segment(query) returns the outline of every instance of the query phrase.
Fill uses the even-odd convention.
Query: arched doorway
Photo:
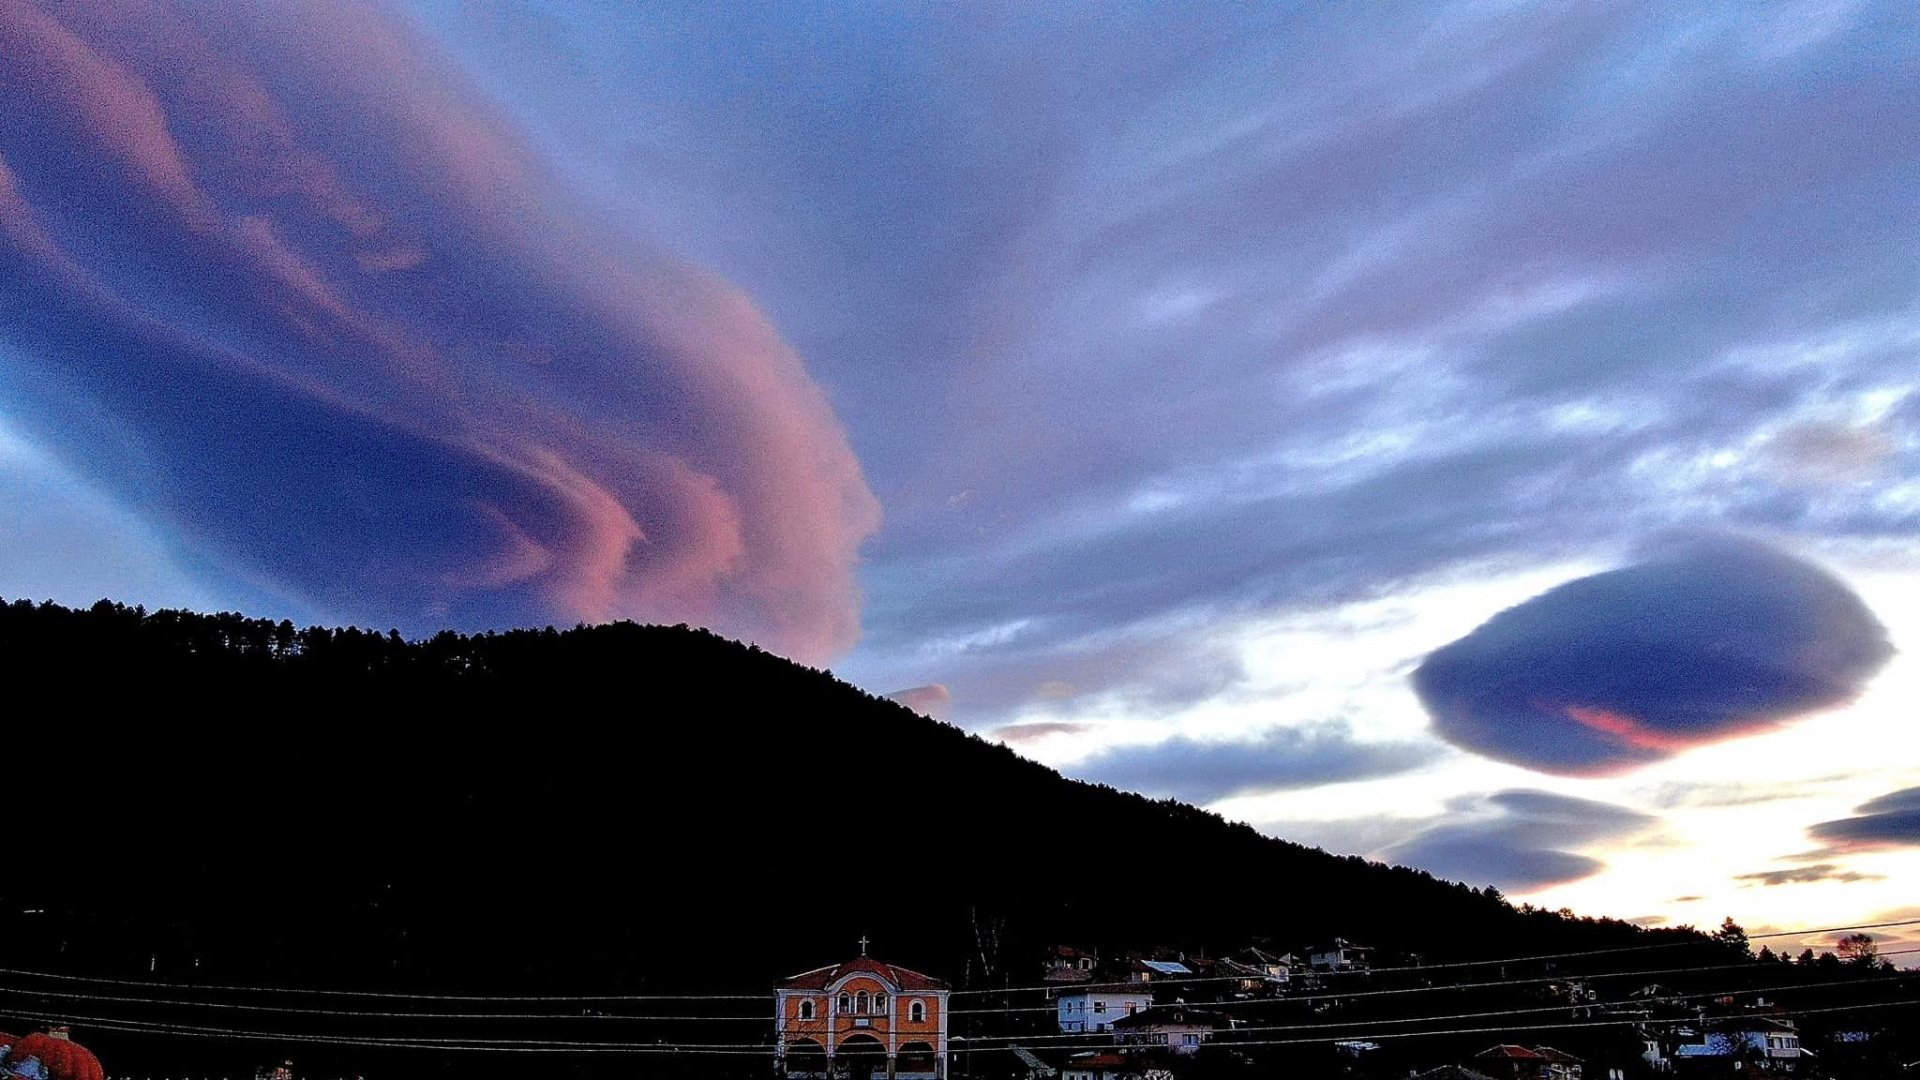
[[[937,1059],[935,1049],[930,1043],[923,1041],[913,1041],[902,1044],[898,1050],[895,1066],[896,1076],[901,1078],[914,1077],[933,1077],[937,1075]]]
[[[808,1038],[790,1039],[786,1044],[783,1062],[786,1076],[797,1078],[825,1078],[828,1071],[828,1064],[824,1046],[819,1041]]]
[[[855,1033],[847,1036],[840,1041],[835,1050],[835,1075],[851,1080],[870,1080],[887,1077],[887,1065],[885,1047],[876,1037],[862,1033]]]

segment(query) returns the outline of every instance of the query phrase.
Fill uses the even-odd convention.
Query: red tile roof
[[[1523,1046],[1512,1044],[1500,1044],[1478,1054],[1475,1058],[1500,1058],[1530,1060],[1538,1060],[1543,1056]]]
[[[842,977],[854,974],[869,974],[888,982],[900,991],[934,991],[947,989],[943,981],[916,971],[861,956],[842,963],[819,968],[790,977],[779,984],[779,988],[793,990],[823,990]]]

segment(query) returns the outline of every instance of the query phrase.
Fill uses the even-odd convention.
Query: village
[[[1031,959],[1031,979],[991,989],[975,978],[957,990],[946,979],[873,956],[865,937],[850,958],[780,979],[773,988],[772,1029],[728,1043],[614,1042],[576,1044],[579,1052],[625,1053],[639,1072],[696,1051],[723,1054],[693,1073],[678,1059],[674,1073],[781,1080],[1251,1080],[1258,1077],[1336,1077],[1348,1080],[1652,1080],[1763,1075],[1823,1080],[1915,1074],[1917,1065],[1892,1057],[1898,1024],[1876,1008],[1912,974],[1864,952],[1866,963],[1807,953],[1799,963],[1710,942],[1721,955],[1688,955],[1654,969],[1643,956],[1618,964],[1633,948],[1483,961],[1428,962],[1417,954],[1386,952],[1341,937],[1288,952],[1263,942],[1213,957],[1164,948],[1107,952],[1060,944]],[[162,1080],[129,1061],[109,1070],[62,1022],[23,1037],[0,1033],[0,1080]],[[282,1060],[255,1072],[254,1080],[359,1080],[359,1070],[311,1075]],[[1730,971],[1745,977],[1745,989],[1706,992],[1676,987],[1736,982]],[[1813,1007],[1789,1008],[1782,997],[1826,990]],[[1818,1049],[1802,1043],[1808,1017]],[[763,1022],[747,1016],[679,1018]],[[291,1043],[266,1050],[277,1061]]]
[[[1459,1027],[1487,1032],[1482,1050],[1390,1073],[1415,1080],[1624,1080],[1652,1076],[1813,1075],[1814,1051],[1801,1046],[1796,1018],[1761,994],[1687,994],[1651,981],[1603,994],[1581,977],[1537,977],[1455,986],[1411,955],[1378,966],[1373,948],[1340,938],[1289,953],[1250,946],[1225,957],[1196,957],[1166,950],[1113,956],[1060,945],[1036,967],[1037,983],[1000,993],[960,992],[997,1001],[954,1004],[954,990],[934,976],[885,962],[866,953],[786,979],[775,989],[775,1073],[794,1080],[945,1080],[949,1077],[1017,1077],[1021,1080],[1152,1080],[1205,1075],[1387,1075],[1373,1061],[1405,1026],[1363,1006],[1427,992],[1448,998],[1449,1007],[1397,1005],[1400,1015],[1461,1014]],[[1452,1005],[1475,991],[1534,1004],[1478,1013]],[[1523,1036],[1546,1028],[1581,1033],[1582,1055]],[[1013,1030],[1025,1018],[1025,1036],[984,1032]],[[1355,1037],[1328,1036],[1351,1022]],[[1873,1032],[1848,1033],[1850,1041],[1869,1042]],[[1501,1031],[1501,1017],[1511,1018],[1512,1032]]]

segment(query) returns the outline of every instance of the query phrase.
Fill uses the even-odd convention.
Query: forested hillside
[[[1699,936],[1516,911],[1493,893],[1274,839],[1192,807],[1071,781],[999,747],[773,655],[695,629],[623,625],[407,640],[391,635],[99,604],[86,612],[21,602],[0,606],[0,661],[14,706],[4,749],[9,867],[0,877],[0,935],[8,968],[169,982],[504,994],[765,993],[776,977],[846,957],[866,934],[876,953],[971,988],[1034,983],[1045,946],[1066,942],[1111,950],[1160,946],[1213,955],[1257,940],[1289,949],[1336,935],[1432,961],[1580,950]],[[61,985],[11,976],[0,1017],[115,1015],[110,1004],[27,994]],[[101,1032],[90,1039],[108,1057],[132,1039],[144,1054],[202,1062],[207,1042]],[[487,1055],[460,1070],[521,1068]]]

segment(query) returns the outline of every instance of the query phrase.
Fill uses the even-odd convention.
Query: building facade
[[[1145,987],[1126,987],[1110,985],[1059,991],[1056,1000],[1057,1023],[1061,1033],[1109,1032],[1114,1022],[1152,1006],[1152,997]]]
[[[844,1077],[854,1080],[886,1077],[898,1080],[944,1080],[948,1071],[948,987],[931,976],[870,958],[863,954],[851,960],[805,972],[781,982],[775,989],[776,1071],[791,1077]]]

